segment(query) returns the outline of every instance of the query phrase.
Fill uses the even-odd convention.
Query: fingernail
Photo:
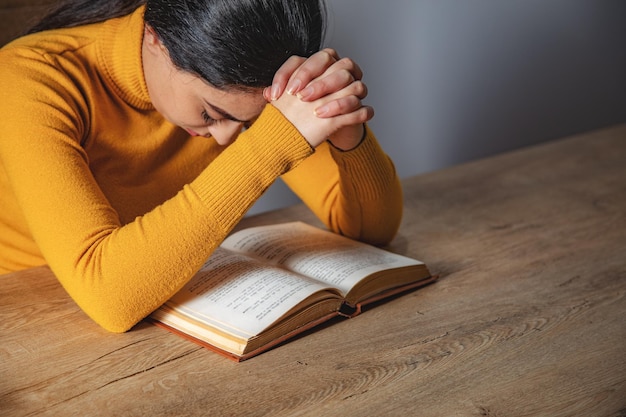
[[[329,109],[327,105],[325,105],[318,108],[314,110],[315,115],[319,117],[323,116],[328,113]]]
[[[311,95],[313,92],[313,88],[309,86],[308,86],[297,94],[297,97],[301,99],[304,99]]]
[[[287,88],[287,90],[288,94],[293,95],[299,89],[301,85],[301,81],[298,79],[297,79],[290,81],[290,82]]]
[[[271,88],[271,100],[273,101],[277,100],[280,94],[280,88],[278,84],[274,84]]]

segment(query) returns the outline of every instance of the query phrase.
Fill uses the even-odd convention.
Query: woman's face
[[[236,139],[242,128],[250,125],[262,111],[266,103],[261,89],[250,91],[223,91],[211,86],[195,75],[177,69],[172,63],[165,49],[149,27],[145,32],[143,46],[143,59],[144,73],[150,98],[156,110],[172,123],[186,130],[190,135],[212,137],[221,145],[229,145]]]

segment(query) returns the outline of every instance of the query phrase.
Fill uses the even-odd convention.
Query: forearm
[[[102,253],[97,264],[109,269],[103,269],[102,291],[107,294],[121,294],[120,298],[108,305],[90,296],[93,283],[82,282],[76,275],[70,281],[79,285],[74,290],[74,298],[83,302],[82,307],[98,322],[111,330],[124,331],[162,304],[186,283],[252,205],[277,177],[313,152],[308,145],[291,125],[275,110],[267,109],[255,125],[211,163],[194,181],[171,200],[110,236],[110,244],[101,243]],[[72,268],[67,274],[82,274],[85,268]],[[138,246],[138,251],[127,251],[134,246]]]
[[[363,142],[356,148],[345,153],[326,144],[318,147],[315,155],[303,162],[301,166],[282,177],[285,181],[303,200],[322,221],[332,230],[352,238],[378,245],[387,244],[396,235],[402,216],[403,203],[401,186],[392,162],[382,150],[369,128]]]
[[[99,324],[110,331],[120,332],[127,330],[165,301],[185,284],[261,194],[276,178],[310,154],[312,150],[295,129],[273,108],[262,114],[257,123],[210,164],[198,177],[175,196],[144,215],[125,225],[120,224],[116,212],[99,190],[77,145],[70,141],[46,139],[19,145],[19,149],[6,149],[7,155],[16,155],[21,152],[29,156],[28,160],[8,160],[6,165],[37,244],[56,276],[80,307]]]

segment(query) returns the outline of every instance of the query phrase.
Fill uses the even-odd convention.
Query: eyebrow
[[[213,110],[217,113],[219,114],[226,119],[237,122],[242,123],[247,123],[250,121],[242,120],[241,120],[233,116],[229,113],[222,109],[212,104],[205,100],[205,103]]]

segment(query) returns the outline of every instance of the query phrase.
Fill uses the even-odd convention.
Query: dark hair
[[[322,48],[325,29],[325,8],[323,0],[116,0],[110,1],[74,0],[61,5],[31,29],[29,33],[55,28],[78,26],[128,14],[144,3],[147,5],[144,17],[146,23],[151,26],[167,50],[174,65],[180,69],[196,74],[217,88],[234,88],[243,89],[264,87],[270,85],[275,72],[292,54],[307,57]]]

